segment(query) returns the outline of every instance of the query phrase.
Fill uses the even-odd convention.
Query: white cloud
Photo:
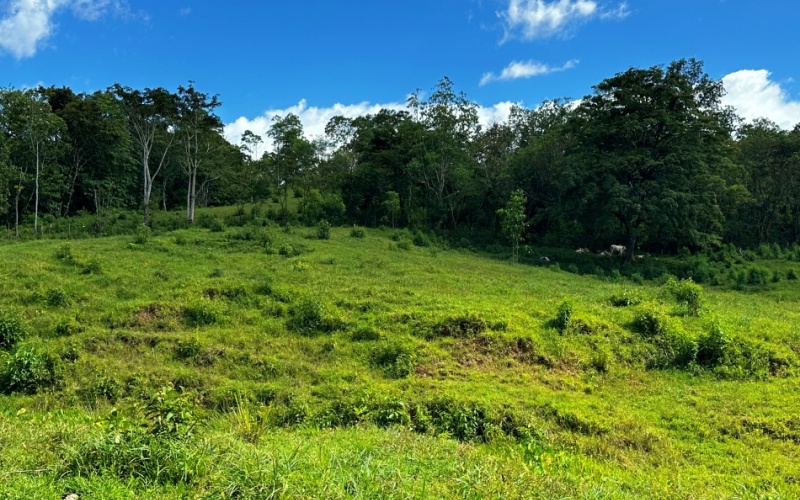
[[[94,21],[111,12],[117,15],[128,16],[130,12],[126,0],[11,0],[8,5],[0,20],[0,51],[8,53],[18,59],[34,56],[41,44],[49,38],[54,29],[53,18],[56,12],[67,8],[71,9],[74,15],[83,20]]]
[[[723,76],[722,81],[727,93],[722,100],[723,104],[735,108],[738,115],[749,121],[759,118],[766,118],[774,122],[784,129],[790,129],[800,122],[800,100],[794,100],[781,88],[780,84],[771,80],[769,71],[763,70],[742,70]]]
[[[231,123],[224,125],[224,137],[233,144],[240,144],[242,135],[247,129],[263,138],[264,143],[258,150],[263,151],[269,151],[273,148],[267,134],[274,117],[283,117],[291,113],[296,115],[301,119],[306,137],[310,139],[324,136],[324,128],[332,117],[339,115],[351,118],[360,116],[377,114],[381,109],[400,111],[408,109],[404,103],[394,102],[383,104],[372,104],[365,102],[350,105],[346,105],[337,103],[330,107],[321,108],[308,105],[305,98],[295,105],[284,109],[271,109],[252,119],[243,116]],[[489,107],[479,107],[478,114],[481,125],[486,126],[496,122],[507,121],[513,102],[502,102]]]
[[[504,68],[501,73],[497,75],[491,72],[485,73],[481,79],[480,84],[482,86],[495,81],[513,80],[523,78],[529,78],[535,76],[539,76],[567,70],[573,68],[578,64],[579,60],[571,60],[559,67],[555,67],[545,64],[529,60],[530,61],[514,61]]]
[[[498,13],[505,25],[505,34],[504,41],[516,37],[528,40],[539,38],[546,38],[559,35],[564,36],[568,35],[575,26],[595,18],[606,19],[620,19],[629,16],[629,10],[626,2],[622,2],[612,7],[608,7],[593,0],[556,0],[552,1],[538,0],[510,0],[506,11]]]

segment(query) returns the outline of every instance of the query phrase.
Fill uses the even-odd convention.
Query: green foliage
[[[351,336],[352,340],[357,342],[364,341],[375,341],[381,339],[381,335],[379,331],[369,326],[362,326],[354,331]]]
[[[437,337],[446,337],[465,338],[474,337],[483,333],[489,326],[485,320],[476,314],[470,313],[464,315],[451,317],[440,321],[432,326],[429,331],[428,336]]]
[[[143,225],[138,225],[134,237],[134,243],[141,245],[146,244],[150,239],[152,235],[152,231],[149,226]]]
[[[56,308],[64,307],[70,303],[69,297],[63,289],[59,288],[48,290],[45,300],[48,306]]]
[[[316,231],[316,238],[322,240],[326,240],[330,239],[330,233],[331,225],[327,220],[322,220],[317,224]]]
[[[529,223],[526,213],[527,198],[521,189],[513,191],[505,207],[497,210],[503,232],[512,244],[512,255],[515,262],[519,260],[519,247]]]
[[[0,375],[0,393],[19,393],[32,394],[44,388],[50,387],[56,383],[57,379],[55,368],[55,362],[50,355],[29,346],[23,346],[16,349],[7,360],[3,371]]]
[[[289,311],[290,315],[286,322],[286,328],[290,331],[305,336],[314,336],[320,334],[327,334],[341,329],[342,325],[340,321],[332,317],[324,303],[316,298],[306,297],[291,307]]]
[[[223,322],[223,315],[219,308],[210,301],[203,300],[193,303],[183,308],[183,317],[187,325],[191,327],[202,327],[217,324]]]
[[[653,306],[646,306],[636,311],[633,322],[633,326],[635,330],[647,338],[662,337],[666,335],[669,331],[669,327],[666,316]]]
[[[26,332],[22,323],[17,317],[3,312],[0,316],[0,350],[10,350],[20,341],[26,336]]]
[[[355,238],[362,239],[366,237],[366,232],[363,228],[355,226],[351,229],[349,234],[351,238]]]
[[[615,307],[626,307],[639,305],[644,300],[641,292],[635,289],[624,289],[622,292],[614,295],[609,299],[610,303]]]
[[[794,269],[789,269],[789,270],[787,273],[787,279],[790,280],[798,280],[798,276]]]
[[[397,379],[406,377],[412,373],[417,361],[416,347],[395,341],[391,342],[384,342],[372,348],[370,355],[370,362],[375,366],[383,370],[384,374],[388,377]]]
[[[699,316],[702,306],[702,301],[703,291],[701,286],[693,282],[691,279],[678,281],[670,278],[665,286],[678,302],[684,305],[687,309],[687,313],[691,316]]]
[[[54,331],[55,335],[59,337],[64,337],[74,335],[83,331],[83,327],[79,324],[75,317],[70,316],[61,319],[55,326]]]
[[[171,387],[163,387],[149,397],[143,407],[144,418],[148,433],[157,436],[178,439],[184,439],[192,435],[198,420],[194,402],[188,393],[180,392]]]
[[[560,333],[564,333],[570,325],[572,319],[573,307],[569,301],[564,301],[558,306],[555,318],[552,320],[552,324]]]

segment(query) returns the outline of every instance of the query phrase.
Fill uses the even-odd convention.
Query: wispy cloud
[[[504,68],[499,75],[491,72],[484,73],[480,81],[480,85],[483,86],[489,83],[497,81],[514,80],[524,78],[530,78],[536,76],[540,76],[563,71],[574,68],[579,62],[578,60],[571,60],[560,66],[556,67],[530,60],[528,61],[514,61]]]
[[[192,10],[191,7],[184,7],[179,10],[179,15],[183,17],[188,15],[191,14]]]
[[[273,146],[266,135],[272,123],[273,118],[277,116],[283,117],[291,113],[296,115],[300,118],[306,136],[310,139],[323,137],[325,127],[332,117],[339,115],[350,118],[376,114],[382,109],[399,111],[408,109],[405,103],[393,102],[382,104],[373,104],[368,102],[346,105],[337,103],[329,107],[309,106],[304,98],[297,104],[284,109],[271,109],[266,111],[261,115],[251,119],[243,116],[224,126],[224,137],[233,144],[240,144],[242,135],[247,129],[263,138],[264,142],[262,150],[271,151]],[[513,102],[502,102],[490,107],[479,107],[478,112],[479,122],[484,126],[507,120]]]
[[[33,57],[42,44],[51,36],[54,30],[53,16],[59,11],[67,9],[72,11],[74,15],[80,19],[91,21],[95,21],[109,14],[127,18],[136,17],[131,11],[126,0],[10,0],[4,12],[0,13],[0,51],[10,54],[17,59]]]
[[[722,100],[723,104],[733,107],[740,116],[746,120],[750,121],[760,118],[766,118],[774,122],[782,128],[789,129],[800,123],[800,100],[792,100],[785,90],[777,82],[770,80],[770,72],[764,69],[759,70],[742,70],[723,76],[722,81],[727,93]]]
[[[576,26],[596,18],[604,19],[621,19],[628,16],[630,11],[626,2],[622,2],[615,5],[600,3],[594,0],[556,0],[552,1],[538,0],[509,0],[508,7],[498,14],[504,23],[505,31],[504,41],[513,38],[521,38],[527,40],[557,36],[567,36],[572,33]]]

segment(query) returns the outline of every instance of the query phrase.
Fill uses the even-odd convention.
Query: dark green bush
[[[330,239],[330,233],[331,225],[327,220],[322,220],[317,224],[316,231],[316,238],[322,240],[326,240]]]
[[[380,340],[381,336],[380,332],[373,328],[368,326],[363,327],[359,328],[352,333],[351,339],[354,341],[371,341]]]
[[[54,332],[56,336],[61,337],[70,336],[82,332],[84,328],[82,328],[74,317],[66,317],[59,321],[55,327]]]
[[[558,307],[555,318],[552,320],[552,324],[560,333],[564,333],[569,326],[571,321],[573,310],[571,303],[567,301],[563,301]]]
[[[69,304],[69,298],[66,292],[63,289],[57,288],[49,291],[46,296],[46,302],[48,306],[53,307],[63,307]]]
[[[636,331],[646,337],[651,337],[662,336],[666,334],[668,330],[668,325],[666,317],[658,311],[651,308],[644,308],[637,311],[633,322],[633,326]]]
[[[341,328],[341,322],[331,317],[328,312],[327,308],[321,301],[311,298],[305,298],[297,304],[291,307],[289,312],[290,316],[286,322],[286,328],[290,331],[306,336],[313,336],[326,333],[331,333]]]
[[[398,342],[384,342],[374,347],[370,354],[370,361],[372,365],[383,370],[386,376],[392,378],[404,378],[411,374],[416,364],[416,357],[415,349],[411,346]]]
[[[12,393],[16,392],[28,394],[33,394],[39,390],[55,384],[56,380],[55,363],[49,354],[39,351],[31,347],[20,347],[11,354],[0,377],[0,392],[7,393]]]
[[[149,227],[142,224],[142,225],[137,226],[136,231],[134,237],[134,243],[141,245],[146,244],[150,239],[152,235],[152,231]]]
[[[363,228],[359,227],[353,227],[350,232],[350,237],[362,239],[366,237],[366,232]]]
[[[222,322],[223,317],[221,312],[209,302],[205,301],[201,301],[184,307],[183,312],[183,318],[187,325],[191,327],[199,327],[208,326]]]
[[[798,276],[794,269],[789,269],[789,270],[787,273],[787,279],[790,280],[798,280]]]
[[[685,306],[689,315],[694,316],[699,315],[702,305],[702,299],[703,291],[701,286],[693,282],[691,278],[679,281],[670,278],[665,285],[670,292],[675,298],[677,302]]]
[[[437,337],[455,337],[459,338],[474,337],[484,332],[489,326],[487,322],[482,318],[474,314],[469,313],[465,315],[448,318],[441,321],[434,325],[430,330],[430,336]]]
[[[0,317],[0,350],[10,350],[20,341],[25,337],[26,332],[20,320],[14,316],[3,314]]]
[[[614,295],[609,299],[611,304],[615,307],[626,307],[638,305],[643,301],[642,293],[637,290],[631,289],[626,289],[619,293]]]

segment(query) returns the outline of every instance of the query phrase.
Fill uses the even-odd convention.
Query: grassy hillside
[[[800,348],[800,283],[785,279],[739,290],[700,286],[676,279],[632,280],[564,272],[557,266],[514,265],[494,255],[442,248],[404,231],[331,228],[327,240],[324,229],[250,226],[226,229],[210,222],[203,228],[69,241],[47,240],[0,244],[0,426],[0,490],[7,498],[56,498],[75,491],[84,498],[453,497],[608,497],[719,498],[724,496],[794,498],[800,495],[800,406],[797,371]],[[787,276],[795,263],[773,259],[756,264]]]

